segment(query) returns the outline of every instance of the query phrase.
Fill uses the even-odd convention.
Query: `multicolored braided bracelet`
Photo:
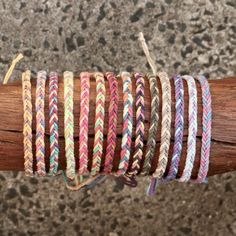
[[[96,100],[95,121],[95,135],[94,139],[93,156],[92,166],[91,173],[93,175],[97,174],[100,170],[101,162],[103,151],[103,132],[104,126],[105,106],[105,91],[106,93],[104,75],[101,73],[95,73],[94,75],[96,82]]]
[[[135,73],[134,75],[136,82],[136,102],[135,100],[136,108],[136,127],[135,136],[136,134],[135,143],[135,149],[133,157],[133,160],[130,172],[127,174],[132,175],[136,175],[138,172],[140,168],[140,164],[143,157],[144,137],[144,126],[145,116],[144,112],[145,108],[144,99],[144,89],[145,81],[143,76],[139,73]]]
[[[149,173],[151,166],[151,162],[155,154],[156,146],[157,131],[158,127],[159,117],[159,90],[157,84],[157,79],[155,75],[148,75],[149,85],[150,83],[151,103],[151,114],[149,131],[148,136],[147,144],[144,162],[141,174],[145,174],[145,175],[149,174]]]
[[[49,78],[49,118],[50,138],[50,169],[49,173],[53,175],[57,173],[58,168],[59,152],[59,145],[58,141],[59,137],[58,128],[58,76],[56,72],[51,72]]]
[[[170,168],[168,172],[168,174],[165,179],[167,181],[175,179],[178,172],[179,162],[181,157],[182,151],[183,140],[184,126],[184,90],[182,77],[178,75],[173,77],[175,86],[175,111],[176,109],[175,118],[175,137],[174,142],[173,153],[171,161]]]
[[[37,74],[36,98],[35,106],[36,110],[36,154],[37,168],[37,172],[39,176],[44,176],[46,175],[45,164],[45,144],[44,140],[45,132],[45,118],[44,109],[45,91],[46,75],[46,71],[39,71]]]
[[[31,72],[28,70],[22,74],[22,95],[23,101],[24,117],[23,115],[24,121],[23,130],[24,142],[23,140],[24,146],[24,164],[25,174],[28,176],[33,176],[33,163],[32,142],[32,108],[31,87],[31,81],[30,83]]]
[[[157,167],[154,173],[153,172],[153,177],[156,178],[161,179],[165,172],[168,160],[168,156],[170,144],[171,134],[171,87],[170,82],[168,76],[165,72],[160,72],[156,75],[160,78],[162,91],[162,120],[161,135],[160,154]]]
[[[64,126],[65,146],[65,153],[67,165],[66,169],[66,173],[67,177],[71,180],[75,178],[75,165],[74,146],[74,136],[73,138],[74,132],[74,124],[73,103],[73,91],[74,83],[73,81],[74,77],[72,72],[67,71],[63,73],[64,79]]]
[[[205,182],[207,175],[209,167],[209,161],[211,142],[211,134],[212,116],[211,97],[210,88],[207,79],[203,76],[199,76],[196,78],[200,83],[202,91],[202,103],[203,107],[202,126],[202,140],[201,153],[200,166],[197,179],[192,181],[194,182],[199,183]]]
[[[193,167],[195,158],[196,150],[196,145],[197,125],[197,91],[195,81],[193,77],[188,75],[183,76],[183,78],[187,81],[189,98],[189,115],[188,113],[189,119],[189,129],[188,133],[187,150],[187,154],[184,171],[183,171],[182,175],[179,180],[181,182],[186,182],[190,180]]]
[[[104,167],[104,173],[111,173],[113,165],[113,161],[116,145],[116,133],[117,125],[118,105],[118,83],[116,78],[114,74],[109,72],[105,74],[108,81],[110,90],[110,94],[109,113],[109,123],[107,141],[106,153]]]
[[[80,74],[81,92],[80,111],[80,115],[79,128],[80,132],[79,145],[79,174],[82,175],[88,173],[88,128],[89,104],[90,84],[90,75],[88,72],[84,72]]]
[[[121,151],[121,155],[117,173],[117,175],[124,175],[126,172],[128,168],[129,163],[130,155],[132,140],[133,120],[133,106],[132,87],[132,83],[130,74],[127,72],[123,72],[122,71],[121,76],[123,83],[123,101],[124,105],[123,114],[123,127],[122,136]]]

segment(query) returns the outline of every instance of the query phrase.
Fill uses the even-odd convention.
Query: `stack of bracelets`
[[[210,89],[207,80],[204,76],[193,77],[186,75],[182,76],[177,75],[170,79],[165,72],[160,72],[156,75],[150,74],[145,76],[140,73],[131,74],[123,71],[118,77],[110,72],[104,74],[98,72],[93,74],[85,72],[80,74],[80,97],[79,122],[74,120],[74,76],[72,72],[65,71],[63,75],[64,79],[64,129],[66,170],[65,175],[67,180],[72,181],[79,176],[87,176],[92,179],[109,174],[122,177],[124,182],[131,186],[137,175],[151,175],[151,181],[148,190],[149,195],[154,194],[158,183],[164,183],[176,179],[181,182],[189,182],[201,183],[206,181],[209,165],[211,137],[212,114]],[[48,76],[44,70],[37,73],[35,108],[36,114],[36,132],[35,147],[36,171],[39,176],[56,175],[60,169],[59,162],[59,130],[58,107],[58,74],[52,71]],[[31,71],[25,71],[22,76],[22,83],[24,118],[23,134],[24,138],[24,163],[26,176],[34,176],[33,166],[32,121],[33,117],[32,110],[31,79]],[[198,122],[198,111],[197,82],[201,88],[203,114],[202,115],[202,132],[200,162],[197,178],[191,179],[195,159]],[[90,84],[91,79],[95,81],[96,87],[94,138],[92,154],[92,158],[89,158],[89,132],[90,98],[91,91]],[[118,106],[120,92],[118,85],[118,81],[122,81],[123,121],[120,156],[118,167],[114,169],[114,158],[117,146]],[[50,152],[49,163],[49,168],[46,168],[45,159],[45,107],[46,81],[48,77],[49,86],[48,90],[49,106]],[[184,120],[188,125],[187,148],[185,166],[179,179],[179,165],[183,150]],[[147,143],[145,146],[145,122],[148,118],[145,112],[145,86],[150,89],[150,124],[147,136]],[[78,162],[75,156],[74,129],[74,122],[79,124],[79,152]],[[184,117],[184,93],[188,94],[188,117]],[[174,117],[174,134],[173,151],[171,144],[171,121]],[[157,158],[157,145],[158,129],[161,129],[159,156]],[[108,112],[105,111],[105,99],[109,94],[109,105]],[[172,118],[171,106],[173,102],[175,105],[174,114]],[[188,91],[184,91],[184,83],[186,83]],[[156,163],[155,171],[150,169]],[[172,80],[174,86],[173,93],[171,88]],[[167,170],[168,158],[170,164]],[[105,126],[108,127],[105,135]],[[170,94],[175,94],[174,99]],[[160,88],[157,87],[160,82]]]

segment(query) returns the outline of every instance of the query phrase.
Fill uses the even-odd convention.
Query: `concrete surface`
[[[29,68],[35,72],[42,69],[63,71],[70,70],[77,72],[85,70],[119,71],[123,70],[148,72],[149,68],[137,41],[137,32],[143,31],[155,56],[158,67],[167,71],[170,75],[174,73],[189,73],[193,74],[201,72],[212,78],[236,75],[236,0],[177,0],[143,1],[139,0],[119,1],[110,0],[64,1],[54,0],[32,1],[0,0],[0,70],[2,79],[13,57],[19,52],[23,52],[26,56],[24,61],[18,65],[14,74],[14,79],[20,79],[20,74],[25,68]],[[0,172],[0,235],[107,235],[111,236],[122,235],[221,235],[236,235],[236,173],[227,174],[210,178],[208,185],[198,185],[173,183],[160,187],[157,196],[148,198],[145,194],[147,180],[141,178],[137,189],[131,189],[111,180],[107,180],[105,184],[97,187],[91,191],[71,192],[66,189],[61,176],[51,179],[27,178],[21,173],[6,173]]]

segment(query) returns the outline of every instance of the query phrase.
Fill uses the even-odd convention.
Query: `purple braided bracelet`
[[[183,82],[181,76],[178,75],[173,77],[175,85],[175,107],[176,111],[175,122],[175,140],[174,142],[173,153],[170,168],[168,174],[165,179],[168,180],[166,181],[175,179],[178,171],[179,163],[181,157],[183,141],[184,123],[184,91]]]
[[[182,77],[187,81],[188,86],[189,102],[189,115],[188,113],[189,119],[189,129],[188,133],[187,150],[187,155],[186,159],[185,166],[183,173],[179,180],[181,182],[186,182],[190,180],[193,167],[195,158],[196,150],[196,145],[197,125],[197,93],[196,84],[194,78],[191,76],[186,75]]]
[[[211,96],[209,85],[207,79],[203,76],[199,76],[196,78],[200,83],[202,91],[202,104],[203,108],[202,125],[202,138],[201,155],[200,166],[197,179],[192,181],[192,182],[197,183],[203,183],[206,179],[209,167],[210,145],[211,147],[211,133],[212,117]]]

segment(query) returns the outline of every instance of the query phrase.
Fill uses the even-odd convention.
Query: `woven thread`
[[[73,78],[74,77],[72,72],[67,71],[65,72],[64,73],[64,126],[65,146],[65,154],[67,163],[66,170],[66,174],[69,179],[74,179],[75,177],[75,165],[74,146],[74,136],[73,138],[74,132],[74,124],[73,103],[73,89],[74,85]]]
[[[104,173],[111,173],[113,165],[113,162],[116,145],[116,133],[117,125],[118,105],[118,83],[116,78],[114,74],[109,72],[105,74],[109,83],[110,94],[109,113],[109,120],[108,129],[107,144],[106,153],[104,167]]]
[[[45,132],[45,118],[44,109],[45,91],[46,75],[46,71],[39,71],[37,74],[37,78],[36,97],[36,101],[35,105],[36,111],[36,156],[37,168],[37,172],[39,176],[44,176],[46,175],[45,164],[45,144],[44,140]]]
[[[161,132],[161,139],[160,150],[160,154],[157,167],[154,173],[153,172],[153,177],[156,178],[161,179],[165,172],[168,160],[168,156],[170,144],[171,134],[171,87],[170,82],[168,76],[165,72],[160,72],[159,71],[158,76],[160,79],[162,91],[162,120],[161,125],[162,123]]]
[[[22,90],[23,108],[24,112],[23,119],[24,117],[23,134],[24,138],[23,142],[24,146],[24,164],[25,174],[28,176],[33,176],[33,163],[32,142],[32,108],[31,87],[31,81],[30,83],[31,72],[28,70],[22,74]]]
[[[186,182],[190,180],[193,167],[195,158],[196,150],[196,145],[197,125],[197,91],[195,81],[193,77],[188,75],[186,75],[182,77],[187,81],[189,98],[189,129],[188,133],[187,150],[187,154],[184,171],[183,171],[182,175],[179,180],[181,182]]]
[[[84,72],[80,74],[81,92],[80,112],[79,131],[80,129],[79,148],[79,174],[83,175],[84,174],[88,173],[88,126],[89,120],[88,122],[89,110],[89,105],[90,85],[90,77],[89,73],[85,72]]]
[[[175,118],[175,135],[173,151],[170,167],[168,174],[165,179],[170,180],[175,179],[178,172],[179,162],[181,157],[182,151],[183,140],[184,126],[184,91],[183,82],[181,76],[178,75],[173,77],[175,86],[175,111],[176,109]]]
[[[123,126],[122,135],[121,152],[119,165],[117,173],[117,175],[124,175],[126,172],[128,168],[129,163],[130,155],[132,140],[133,120],[133,105],[132,88],[131,75],[127,72],[123,72],[122,71],[121,76],[123,83],[123,102],[124,106],[123,113]]]
[[[104,126],[105,106],[105,91],[106,93],[105,86],[105,82],[104,77],[102,73],[95,73],[94,75],[96,82],[96,100],[95,121],[95,129],[94,127],[95,133],[94,141],[93,154],[93,159],[91,173],[93,175],[97,174],[100,170],[101,162],[103,151],[103,132]]]
[[[130,170],[129,175],[136,175],[138,172],[140,168],[140,164],[143,157],[144,137],[144,126],[145,116],[144,112],[145,108],[144,99],[144,88],[145,82],[144,78],[141,74],[137,73],[135,73],[134,78],[135,76],[136,84],[136,102],[135,100],[136,108],[136,126],[135,137],[136,135],[135,142],[135,150],[134,152],[132,165]]]
[[[207,79],[203,76],[199,76],[196,78],[200,83],[202,91],[202,104],[203,108],[202,123],[202,140],[201,153],[200,166],[197,178],[198,179],[194,180],[192,181],[196,183],[201,183],[205,182],[207,175],[209,167],[210,148],[211,146],[211,136],[212,116],[211,97],[210,88]]]
[[[141,173],[146,175],[149,174],[150,169],[152,160],[155,154],[156,146],[157,131],[158,127],[159,117],[159,90],[157,86],[157,79],[155,75],[148,75],[149,85],[150,83],[151,103],[151,114],[149,131],[148,136],[147,144],[144,162],[143,166],[142,171]]]
[[[59,143],[58,138],[59,140],[58,125],[58,76],[56,72],[51,72],[49,78],[49,118],[50,138],[50,174],[56,174],[58,169],[59,151]]]

